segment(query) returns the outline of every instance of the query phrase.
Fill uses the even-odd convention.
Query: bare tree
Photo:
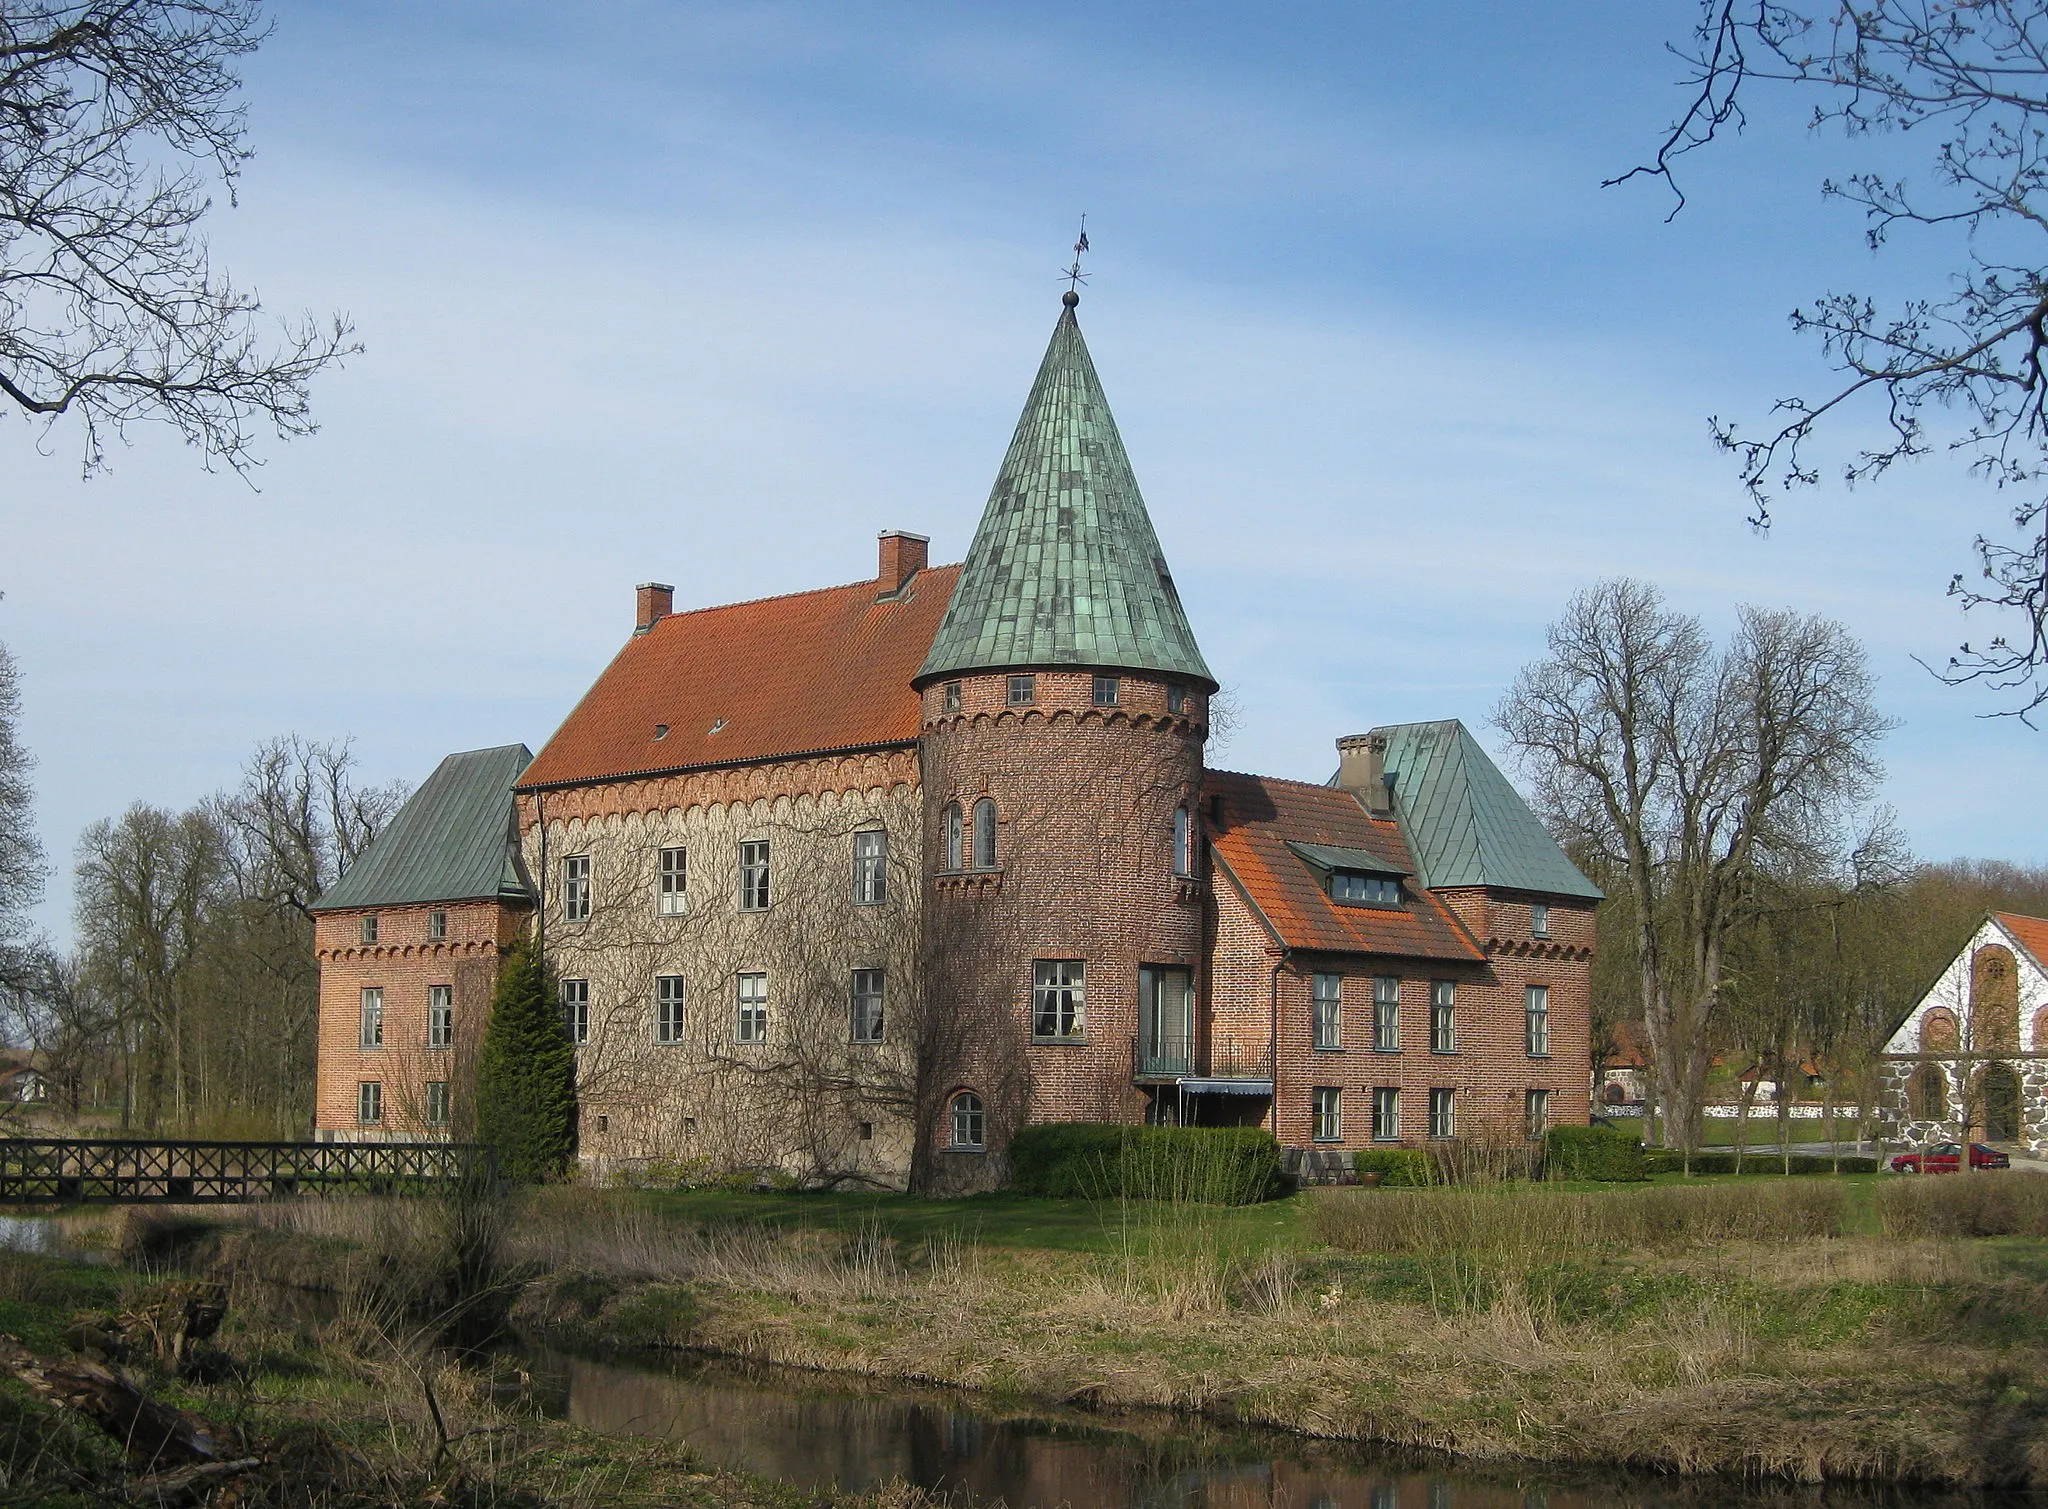
[[[1526,668],[1496,712],[1496,721],[1526,758],[1541,802],[1567,838],[1597,848],[1628,891],[1646,1030],[1668,1129],[1694,1147],[1730,937],[1756,914],[1759,876],[1825,866],[1858,846],[1853,820],[1881,774],[1871,747],[1891,725],[1877,712],[1861,646],[1838,623],[1785,611],[1744,608],[1730,645],[1717,654],[1698,621],[1667,608],[1654,587],[1617,578],[1579,592],[1549,632],[1549,657]]]
[[[1948,285],[1888,308],[1856,292],[1829,294],[1791,316],[1796,329],[1816,337],[1840,381],[1821,394],[1781,400],[1774,421],[1755,439],[1717,418],[1715,436],[1736,458],[1759,524],[1768,524],[1772,498],[1819,481],[1823,471],[1806,453],[1818,424],[1863,402],[1877,407],[1889,430],[1883,440],[1840,464],[1847,482],[1878,478],[1899,462],[1939,449],[1959,451],[1993,486],[2011,493],[2012,536],[1977,535],[1977,572],[1955,574],[1948,589],[1966,609],[1987,608],[2018,618],[2018,631],[1960,648],[1941,673],[1953,683],[1981,680],[2016,697],[2012,712],[2025,719],[2048,702],[2048,375],[2048,256],[2041,238],[2048,234],[2048,15],[2037,0],[1703,0],[1689,44],[1676,50],[1690,68],[1688,108],[1668,131],[1653,159],[1611,182],[1651,175],[1677,191],[1679,159],[1745,122],[1744,103],[1758,86],[1788,88],[1815,98],[1811,126],[1859,137],[1911,131],[1929,144],[1928,177],[1917,183],[1873,169],[1822,183],[1822,194],[1861,209],[1873,251],[1903,227],[1961,233]]]
[[[28,777],[35,761],[19,740],[18,725],[21,708],[19,673],[13,657],[4,645],[0,645],[0,956],[18,945],[26,926],[26,911],[42,899],[46,870],[44,854],[34,823],[33,791]]]
[[[253,464],[254,429],[266,423],[281,439],[313,431],[307,388],[313,376],[357,350],[345,318],[288,322],[270,341],[259,331],[260,300],[215,270],[198,231],[216,185],[230,195],[249,155],[235,67],[263,38],[258,0],[0,0],[0,394],[26,415],[80,419],[86,473],[104,466],[106,441],[139,420],[169,423],[208,460],[242,471]]]

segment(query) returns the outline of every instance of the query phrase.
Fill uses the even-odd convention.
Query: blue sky
[[[1077,214],[1096,245],[1082,321],[1207,659],[1241,702],[1243,724],[1217,764],[1320,780],[1336,737],[1381,722],[1456,715],[1498,749],[1487,715],[1572,590],[1605,574],[1640,575],[1723,630],[1744,601],[1836,615],[1866,641],[1892,715],[1888,796],[1919,853],[2048,861],[2038,740],[1982,692],[1944,689],[1915,664],[1972,634],[1941,592],[2000,503],[1945,460],[1797,499],[1758,537],[1706,416],[1764,420],[1770,401],[1825,379],[1785,314],[1822,291],[1937,289],[1952,243],[1904,239],[1873,260],[1852,213],[1819,200],[1820,179],[1864,161],[1924,173],[1919,143],[1814,140],[1796,100],[1764,104],[1746,137],[1691,161],[1691,207],[1671,225],[1656,186],[1598,187],[1649,150],[1680,101],[1665,42],[1683,33],[1691,0],[1541,7],[1451,3],[1213,4],[375,4],[294,0],[247,74],[256,163],[211,228],[217,258],[279,311],[347,309],[368,349],[316,390],[323,432],[270,452],[257,486],[203,471],[175,440],[140,435],[107,476],[79,481],[75,435],[5,430],[0,635],[21,659],[43,834],[58,874],[42,922],[66,929],[70,852],[83,825],[139,799],[182,806],[223,785],[265,735],[353,736],[369,775],[419,780],[445,751],[521,739],[538,748],[630,629],[634,582],[671,580],[685,608],[866,577],[880,528],[928,532],[938,559],[961,556],[1053,320]]]

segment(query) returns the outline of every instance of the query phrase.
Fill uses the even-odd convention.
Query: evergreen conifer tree
[[[529,1183],[556,1177],[565,1172],[575,1150],[577,1115],[574,1055],[536,943],[531,934],[522,934],[502,964],[479,1057],[476,1116],[479,1140],[495,1149],[501,1177]]]

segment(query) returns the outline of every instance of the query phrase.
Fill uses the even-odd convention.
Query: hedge
[[[1060,1123],[1026,1126],[1010,1142],[1011,1186],[1018,1193],[1057,1198],[1134,1198],[1234,1205],[1257,1203],[1279,1192],[1282,1186],[1281,1151],[1272,1134],[1259,1128],[1130,1127],[1095,1123]]]
[[[1388,1187],[1415,1187],[1437,1183],[1433,1162],[1428,1152],[1421,1149],[1391,1148],[1366,1148],[1353,1153],[1354,1170],[1362,1179],[1368,1175],[1377,1175],[1381,1184]]]
[[[1615,1182],[1632,1182],[1647,1178],[1643,1147],[1639,1137],[1631,1132],[1600,1127],[1556,1126],[1547,1130],[1544,1137],[1545,1171],[1550,1178]]]
[[[1873,1156],[1847,1154],[1836,1159],[1826,1155],[1796,1154],[1789,1159],[1793,1175],[1823,1175],[1833,1173],[1872,1173],[1881,1170],[1881,1160]],[[1733,1153],[1694,1153],[1690,1161],[1690,1172],[1696,1175],[1734,1174],[1737,1160]],[[1687,1166],[1679,1150],[1658,1149],[1645,1154],[1646,1172],[1654,1174],[1681,1173]],[[1743,1160],[1743,1172],[1782,1174],[1785,1170],[1783,1156],[1773,1152],[1759,1151],[1746,1154]]]

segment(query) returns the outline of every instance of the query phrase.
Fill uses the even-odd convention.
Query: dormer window
[[[1343,870],[1333,870],[1330,875],[1329,892],[1333,900],[1373,906],[1396,907],[1403,902],[1398,878]]]

